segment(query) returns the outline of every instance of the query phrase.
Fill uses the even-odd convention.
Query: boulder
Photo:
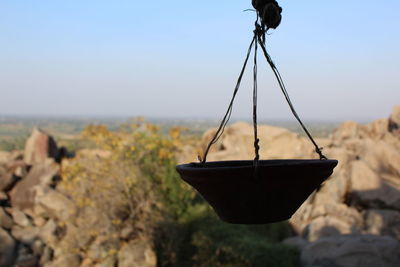
[[[17,240],[22,243],[28,246],[32,245],[34,242],[38,237],[40,229],[36,227],[31,226],[27,227],[14,226],[11,231],[12,236]]]
[[[324,217],[319,217],[311,222],[307,226],[303,232],[303,237],[309,241],[313,242],[322,238],[329,237],[339,236],[345,234],[352,234],[359,233],[359,230],[355,227],[347,222],[331,216]]]
[[[55,245],[56,245],[60,238],[57,232],[59,229],[56,223],[53,219],[49,219],[44,226],[40,228],[39,236],[41,240],[45,242],[48,245],[46,246],[55,247]]]
[[[10,192],[10,197],[12,206],[24,211],[28,209],[33,209],[36,202],[36,192],[39,188],[47,185],[52,183],[54,178],[59,172],[60,167],[52,159],[48,159],[43,162],[39,164],[34,165],[31,169],[26,177],[13,188]]]
[[[332,135],[332,144],[337,147],[341,147],[345,144],[350,141],[351,142],[355,140],[361,140],[370,137],[370,135],[366,126],[358,124],[358,123],[351,121],[347,121],[335,129]]]
[[[16,243],[14,240],[4,229],[0,228],[0,266],[9,267],[13,266],[13,264],[16,258]]]
[[[31,221],[30,220],[27,215],[23,213],[23,212],[16,208],[10,208],[6,210],[11,214],[14,222],[18,225],[22,227],[27,227],[32,225]]]
[[[383,209],[394,209],[400,210],[400,195],[398,189],[384,182],[384,180],[363,161],[354,161],[351,166],[351,184],[348,195],[348,204],[355,206],[362,209],[366,208]]]
[[[27,139],[24,152],[24,161],[29,165],[33,165],[37,164],[42,163],[48,158],[52,158],[56,160],[58,157],[58,149],[56,143],[53,138],[47,133],[39,128],[35,128],[32,132],[30,137]]]
[[[366,127],[371,137],[375,138],[376,139],[382,139],[387,135],[389,127],[389,119],[385,118],[386,119],[380,119],[366,125]]]
[[[310,217],[314,219],[322,217],[333,217],[350,225],[354,228],[361,230],[363,226],[363,218],[361,214],[355,209],[344,204],[340,203],[327,203],[323,205],[317,205],[312,209]]]
[[[156,255],[150,243],[146,241],[133,240],[126,244],[119,250],[118,256],[118,267],[153,267],[157,266],[157,260]]]
[[[400,212],[392,210],[368,210],[364,213],[365,221],[365,229],[367,233],[377,235],[387,235],[392,237],[400,241]]]
[[[37,189],[36,194],[36,203],[42,207],[46,215],[53,218],[57,218],[62,221],[66,221],[75,211],[73,202],[64,195],[57,191],[47,186],[43,187]],[[34,212],[39,216],[38,212]],[[37,209],[34,210],[37,211]]]
[[[396,178],[392,181],[387,182],[391,182],[394,187],[400,188],[400,147],[396,147],[394,144],[387,142],[383,140],[373,140],[369,139],[364,141],[361,147],[359,158],[363,161],[375,172],[384,180],[386,180],[387,176],[395,176]],[[400,145],[400,142],[397,143]]]
[[[329,266],[352,267],[358,266],[367,267],[375,267],[379,266],[392,267],[398,267],[400,260],[400,242],[390,237],[384,236],[385,237],[369,235],[344,235],[342,236],[335,236],[322,238],[306,246],[301,253],[301,258],[304,266],[308,267],[315,266]]]
[[[0,227],[4,228],[5,229],[9,230],[13,227],[14,223],[10,215],[6,213],[4,209],[0,207]]]
[[[260,142],[260,155],[262,159],[295,158],[309,158],[313,156],[313,148],[309,141],[302,137],[284,128],[263,125],[259,125],[258,131]],[[218,160],[250,160],[254,158],[254,145],[253,126],[247,123],[239,122],[227,127],[220,139],[211,149],[208,159],[209,161]],[[202,142],[203,151],[204,150],[214,135],[217,129],[210,129],[203,135]]]

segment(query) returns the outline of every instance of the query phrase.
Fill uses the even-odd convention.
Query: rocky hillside
[[[28,140],[24,151],[0,152],[0,266],[5,267],[11,266],[28,267],[43,266],[47,267],[114,266],[118,261],[118,266],[156,266],[156,257],[151,244],[144,239],[137,236],[131,237],[134,231],[132,227],[123,228],[115,238],[105,238],[105,233],[95,232],[97,225],[106,232],[110,232],[102,221],[101,213],[94,213],[92,209],[78,209],[79,203],[72,200],[71,194],[60,183],[63,177],[62,170],[62,164],[68,164],[67,157],[73,157],[62,148],[58,148],[53,138],[39,129],[35,129]],[[83,152],[94,158],[105,156],[103,151],[93,151]]]
[[[157,255],[151,231],[158,210],[165,211],[154,193],[161,184],[160,192],[170,192],[167,199],[172,203],[190,203],[193,191],[189,190],[187,195],[173,191],[183,184],[178,179],[164,180],[165,173],[173,173],[173,164],[160,173],[160,166],[150,165],[159,159],[158,164],[174,157],[175,150],[170,142],[152,135],[143,140],[143,128],[130,141],[118,134],[107,131],[101,127],[95,127],[88,131],[95,140],[100,140],[103,146],[96,150],[79,151],[73,156],[64,149],[59,148],[53,138],[37,128],[27,141],[24,151],[0,152],[0,266],[43,266],[47,267],[110,266],[133,266],[150,267],[157,266]],[[329,138],[318,140],[326,155],[340,162],[333,175],[324,185],[318,193],[308,199],[289,222],[298,235],[283,242],[300,249],[303,265],[307,267],[360,266],[399,266],[400,254],[400,106],[397,106],[390,117],[365,125],[349,122],[345,123],[336,129]],[[305,138],[282,128],[260,125],[261,157],[265,159],[284,158],[317,158],[309,141]],[[245,123],[236,123],[226,129],[225,133],[209,154],[209,160],[253,159],[253,127]],[[178,159],[192,157],[196,149],[178,141],[177,147],[181,148]],[[170,251],[172,263],[176,256],[172,243],[164,243],[164,251]],[[216,130],[212,128],[204,134],[202,144],[203,148]],[[208,260],[208,253],[189,259]],[[211,246],[202,234],[199,242],[207,241],[203,249]],[[124,162],[125,155],[136,155],[133,159]],[[222,250],[216,248],[216,258]],[[151,185],[145,181],[155,178]],[[175,266],[167,263],[159,266]],[[172,136],[179,135],[173,131]]]
[[[399,266],[400,260],[400,106],[396,106],[390,118],[376,121],[366,125],[361,125],[354,122],[347,122],[338,127],[328,138],[317,142],[324,147],[324,154],[329,158],[340,160],[332,178],[327,181],[319,192],[308,199],[289,222],[299,235],[284,242],[300,248],[303,266],[338,266],[342,267],[367,266]],[[288,158],[318,158],[313,152],[313,147],[307,139],[281,128],[260,125],[261,159]],[[245,123],[236,123],[226,129],[225,133],[210,153],[209,160],[250,159],[254,158],[253,143],[253,127]],[[212,128],[203,136],[203,148],[216,131]]]

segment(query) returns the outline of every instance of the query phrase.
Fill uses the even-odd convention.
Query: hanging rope
[[[206,149],[203,157],[202,159],[199,155],[198,157],[200,162],[205,163],[207,158],[207,156],[212,145],[216,143],[220,138],[224,132],[227,124],[230,119],[232,113],[233,105],[235,99],[238,91],[240,87],[243,76],[244,73],[251,53],[252,48],[255,43],[257,43],[257,37],[255,34],[252,40],[247,52],[246,58],[244,62],[243,66],[236,84],[234,92],[228,108],[226,113],[219,127],[214,136],[211,140]]]
[[[273,62],[265,47],[264,43],[261,36],[258,36],[258,43],[259,43],[264,55],[274,74],[277,79],[278,83],[283,94],[294,116],[299,123],[306,134],[315,147],[315,152],[319,155],[320,159],[327,159],[327,157],[323,155],[322,150],[322,148],[318,146],[316,142],[303,123],[295,110],[288,93],[282,78],[276,66]],[[257,26],[260,27],[260,25]]]
[[[232,116],[233,104],[240,86],[253,46],[254,46],[253,86],[253,117],[254,139],[255,159],[254,157],[255,176],[257,176],[257,168],[260,157],[259,152],[260,148],[259,144],[257,118],[258,87],[257,80],[257,73],[258,69],[257,64],[258,44],[260,46],[264,55],[276,78],[283,94],[294,116],[301,126],[315,147],[315,151],[319,156],[322,161],[327,159],[322,153],[322,149],[317,144],[303,123],[295,110],[278,69],[273,62],[265,47],[265,37],[266,31],[270,28],[276,28],[280,23],[282,9],[275,0],[253,0],[253,5],[257,11],[257,19],[255,23],[254,37],[253,38],[248,49],[244,63],[242,68],[230,103],[223,119],[221,122],[219,127],[205,150],[203,158],[199,156],[199,160],[202,164],[206,164],[207,157],[210,149],[220,138],[224,132],[227,124]],[[259,23],[259,18],[261,17],[261,26]],[[262,18],[260,15],[261,11],[262,9]]]
[[[259,153],[260,148],[259,143],[260,141],[258,137],[257,115],[258,84],[257,83],[257,58],[258,46],[258,42],[256,42],[254,46],[254,56],[253,77],[253,116],[254,138],[254,145],[255,151],[254,166],[256,167],[258,166],[258,162],[260,158]],[[255,39],[256,37],[257,39],[260,34],[261,33],[257,31],[257,26],[254,32]],[[255,24],[258,25],[258,17],[257,15],[257,20]]]

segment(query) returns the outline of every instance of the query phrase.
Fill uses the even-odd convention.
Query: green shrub
[[[198,217],[199,214],[193,216],[193,220],[186,223],[173,225],[169,224],[162,238],[158,243],[158,250],[160,263],[159,266],[185,266],[204,267],[208,266],[225,267],[255,267],[259,266],[278,267],[290,267],[300,266],[299,252],[295,249],[279,243],[281,239],[287,237],[290,233],[290,228],[287,223],[253,226],[227,224],[222,222],[213,215],[211,211],[203,212],[203,217]],[[169,253],[166,253],[166,249],[165,244],[168,244]]]

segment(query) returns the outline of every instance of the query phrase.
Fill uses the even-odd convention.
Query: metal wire
[[[257,14],[257,19],[255,23],[254,37],[253,38],[248,49],[244,63],[242,68],[230,103],[224,117],[220,124],[220,125],[215,134],[209,143],[202,159],[199,155],[199,159],[204,165],[206,162],[208,153],[210,149],[220,138],[224,132],[227,124],[230,120],[233,108],[233,104],[240,86],[253,46],[254,46],[254,55],[253,78],[253,117],[254,139],[254,145],[255,153],[254,164],[256,171],[260,157],[259,152],[260,148],[259,144],[257,118],[258,85],[257,82],[257,70],[258,72],[257,61],[258,45],[260,45],[262,51],[277,80],[281,90],[294,116],[301,126],[315,147],[315,151],[319,156],[322,161],[328,159],[323,155],[322,150],[317,144],[295,110],[278,69],[272,60],[265,47],[265,36],[266,30],[258,23],[259,17]]]

